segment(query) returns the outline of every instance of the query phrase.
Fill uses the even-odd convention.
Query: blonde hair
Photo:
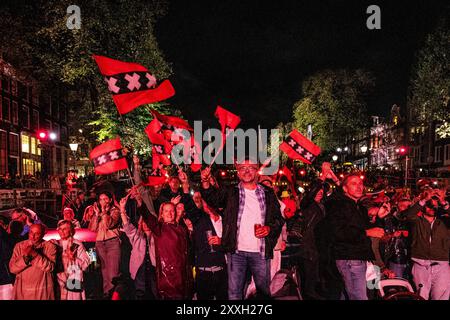
[[[169,205],[171,205],[173,208],[175,212],[176,210],[176,206],[171,202],[165,202],[161,204],[159,210],[158,221],[162,222],[163,221],[162,214],[164,207],[164,206]]]

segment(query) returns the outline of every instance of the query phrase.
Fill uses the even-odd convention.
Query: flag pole
[[[217,152],[215,153],[214,157],[208,167],[209,168],[211,168],[212,165],[215,161],[219,154],[223,149],[225,145],[226,141],[226,140],[229,136],[231,132],[231,130],[229,130],[221,146]]]
[[[127,172],[129,176],[131,183],[131,184],[133,187],[136,186],[135,182],[132,175],[131,176],[131,172],[129,168],[128,161],[127,162]],[[119,111],[120,118],[125,128],[125,124],[126,125],[121,113]]]

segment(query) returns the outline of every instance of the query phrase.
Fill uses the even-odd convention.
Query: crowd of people
[[[359,174],[349,174],[339,180],[328,163],[323,163],[320,173],[303,195],[281,190],[272,176],[259,175],[259,164],[249,158],[236,163],[238,181],[234,184],[220,185],[209,167],[202,170],[200,184],[194,187],[186,173],[180,169],[177,174],[169,177],[166,185],[147,186],[141,174],[139,159],[134,156],[134,185],[121,197],[107,191],[87,195],[83,191],[63,210],[57,228],[60,239],[44,241],[46,227],[26,209],[14,209],[10,221],[2,219],[0,229],[1,250],[0,277],[0,299],[45,299],[78,300],[86,299],[83,274],[91,262],[83,243],[73,238],[77,231],[85,227],[95,234],[95,249],[100,266],[103,299],[175,299],[222,300],[269,299],[275,297],[273,282],[277,274],[287,269],[293,271],[300,299],[313,300],[341,299],[364,300],[377,298],[368,284],[369,270],[378,270],[378,279],[403,278],[410,282],[422,299],[450,300],[450,276],[449,203],[445,188],[424,183],[416,194],[403,190],[391,192],[387,189],[365,192],[364,181]]]

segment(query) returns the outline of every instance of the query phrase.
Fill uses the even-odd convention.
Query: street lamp
[[[49,138],[54,141],[55,139],[56,141],[57,137],[56,133],[52,132],[49,134]]]
[[[364,145],[360,147],[361,152],[364,154],[363,159],[363,171],[365,167],[365,155],[367,151],[368,147],[365,145]]]
[[[333,155],[332,158],[332,160],[336,162],[338,160],[338,156],[337,155]]]
[[[345,147],[344,150],[346,153],[348,151],[348,147]]]
[[[75,169],[76,162],[76,154],[78,147],[78,143],[70,143],[69,145],[72,152],[73,152],[74,164],[74,171],[76,168]]]
[[[341,151],[342,153],[342,149],[339,147],[335,150],[340,153]]]

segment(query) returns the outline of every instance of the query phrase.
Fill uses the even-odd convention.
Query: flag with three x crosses
[[[122,147],[121,143],[120,138],[116,138],[108,141],[96,147],[92,150],[90,154],[90,158],[94,163],[94,170],[97,175],[104,175],[113,173],[117,171],[127,169],[128,167],[127,161],[125,157],[122,152]]]
[[[136,63],[130,63],[121,61],[98,55],[93,56],[106,83],[120,114],[125,114],[133,110],[137,107],[144,104],[149,104],[165,100],[171,97],[175,94],[175,90],[169,80],[164,80],[158,87],[156,77],[149,73],[148,69],[141,65]]]
[[[321,151],[320,147],[316,145],[311,141],[294,129],[283,142],[280,146],[280,150],[281,150],[287,154],[289,158],[296,160],[300,160],[306,164],[310,164],[314,161]]]

